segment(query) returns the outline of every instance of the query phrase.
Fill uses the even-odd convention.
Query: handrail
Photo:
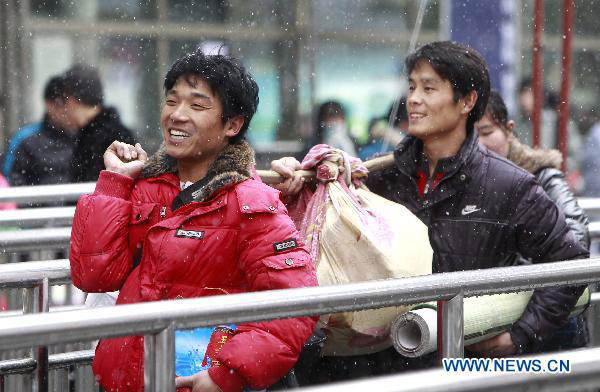
[[[7,252],[29,251],[45,249],[60,249],[69,247],[71,236],[71,227],[58,227],[54,228],[32,229],[10,231],[0,231],[0,250]],[[600,238],[600,222],[591,222],[589,225],[589,233],[591,238]]]
[[[75,207],[58,207],[36,208],[27,208],[21,209],[0,211],[0,227],[30,227],[46,225],[59,226],[70,226],[73,220],[75,209]]]
[[[580,207],[585,210],[588,214],[600,213],[600,198],[580,197],[577,200],[577,201]]]
[[[84,305],[65,305],[63,306],[59,306],[49,307],[49,312],[62,312],[78,310],[84,309],[87,307]],[[20,316],[24,314],[21,310],[8,310],[4,311],[0,311],[0,321],[4,317],[13,317]]]
[[[18,288],[33,287],[40,283],[43,279],[48,278],[48,285],[59,285],[71,282],[71,277],[70,264],[68,259],[59,259],[55,260],[33,261],[28,262],[0,264],[0,288]]]
[[[0,231],[0,249],[4,252],[11,252],[28,251],[46,249],[53,249],[66,248],[70,245],[71,231],[71,227],[59,227],[55,228],[48,228],[10,231]]]
[[[122,305],[108,308],[87,309],[72,312],[31,314],[4,319],[0,326],[0,349],[12,349],[42,345],[147,333],[157,333],[172,324],[177,328],[186,328],[294,317],[352,311],[438,300],[447,300],[462,292],[466,296],[520,291],[563,284],[586,284],[600,280],[600,258],[481,270],[465,271],[406,278],[364,282],[342,285],[292,289],[209,297]]]
[[[399,279],[358,283],[348,285],[282,290],[226,296],[125,305],[99,309],[91,309],[60,313],[45,313],[5,318],[0,326],[0,349],[6,349],[48,344],[145,333],[145,350],[152,348],[155,354],[146,356],[145,377],[148,386],[156,387],[160,390],[173,390],[172,377],[167,377],[173,370],[174,353],[165,347],[173,347],[174,329],[243,322],[366,309],[434,300],[446,300],[448,304],[463,296],[467,296],[516,291],[562,284],[582,284],[600,280],[600,258],[590,259],[473,271],[466,271]],[[450,314],[443,318],[443,326],[463,325]],[[34,359],[16,360],[18,366],[29,369],[28,363]],[[447,334],[449,340],[456,339],[457,332]],[[462,351],[462,344],[450,341],[447,346],[457,345]],[[462,299],[455,308],[462,314]],[[47,278],[43,281],[46,288],[49,282]],[[444,349],[444,354],[449,357],[448,352]],[[50,368],[47,361],[44,368]]]
[[[548,354],[543,354],[529,357],[539,359],[545,363],[550,360],[563,361],[569,361],[570,373],[537,372],[451,372],[438,368],[407,373],[325,385],[300,389],[301,392],[358,392],[367,391],[390,392],[484,392],[550,391],[580,390],[578,388],[588,388],[597,387],[600,383],[598,376],[600,372],[600,348],[591,348]],[[522,357],[518,359],[524,359],[528,357]]]
[[[48,368],[51,370],[59,369],[75,365],[87,365],[92,363],[95,354],[95,350],[81,350],[64,353],[60,353],[49,355],[48,360]],[[27,358],[23,359],[17,359],[0,361],[0,375],[13,374],[21,374],[33,371],[36,367],[36,361],[32,358]]]
[[[68,202],[77,201],[81,195],[92,193],[96,187],[94,182],[76,183],[52,185],[24,186],[0,188],[0,202],[35,203],[45,203]],[[588,213],[600,213],[600,198],[579,197],[577,200],[581,208]]]
[[[77,183],[54,185],[24,186],[2,188],[0,191],[0,202],[4,202],[11,201],[19,203],[46,203],[67,202],[76,201],[82,194],[91,193],[95,190],[95,183],[89,182],[87,183]]]

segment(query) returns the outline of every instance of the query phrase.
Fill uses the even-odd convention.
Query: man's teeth
[[[178,130],[172,129],[170,129],[169,132],[171,137],[176,138],[181,138],[181,139],[189,137],[189,134],[186,133]]]

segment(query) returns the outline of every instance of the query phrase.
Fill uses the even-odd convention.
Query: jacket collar
[[[228,145],[217,157],[210,167],[205,177],[190,186],[180,193],[173,203],[173,210],[191,202],[202,202],[207,200],[217,192],[227,187],[245,180],[252,177],[252,170],[255,164],[254,156],[254,152],[247,142],[242,142]],[[142,171],[141,178],[151,178],[161,176],[168,173],[177,174],[177,161],[166,153],[166,149],[164,143],[155,154],[149,158]]]
[[[394,152],[396,165],[401,172],[408,176],[415,177],[419,168],[420,168],[424,158],[422,141],[410,135],[402,141]],[[463,166],[467,160],[471,157],[473,153],[478,147],[478,138],[477,133],[472,130],[467,132],[467,136],[456,156],[451,157],[438,160],[438,166],[436,170],[443,173],[446,178],[455,175]]]
[[[532,174],[536,174],[539,170],[547,168],[553,168],[561,170],[562,156],[558,150],[553,149],[547,150],[535,149],[523,144],[516,138],[512,138],[509,147],[509,153],[507,158],[514,163]]]

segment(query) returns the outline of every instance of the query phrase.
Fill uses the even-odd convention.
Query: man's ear
[[[506,125],[506,129],[509,136],[510,137],[514,136],[513,135],[513,132],[515,124],[516,123],[512,120],[509,120]]]
[[[475,90],[471,90],[462,98],[461,99],[463,102],[463,108],[461,109],[461,113],[463,114],[467,114],[471,112],[477,101],[478,95],[476,91]]]
[[[224,128],[225,128],[225,135],[229,138],[235,137],[240,131],[244,123],[244,117],[240,115],[238,116],[232,117],[231,119],[227,120],[227,121]]]

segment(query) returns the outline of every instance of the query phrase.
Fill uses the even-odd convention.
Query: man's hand
[[[476,353],[482,357],[502,357],[512,355],[518,352],[513,342],[509,332],[504,332],[499,335],[472,345],[465,347],[469,351]]]
[[[129,144],[117,141],[114,141],[105,152],[103,157],[106,170],[126,175],[134,178],[138,177],[148,157],[145,151],[144,151],[139,143],[134,146]]]
[[[276,189],[282,192],[283,196],[294,196],[300,192],[304,183],[304,178],[301,177],[299,173],[294,173],[295,171],[300,169],[301,164],[294,157],[285,157],[271,162],[271,169],[284,177],[285,181],[279,184],[271,185]]]
[[[184,387],[190,387],[193,392],[222,392],[218,385],[213,382],[209,375],[208,371],[202,371],[191,376],[176,377],[175,382],[177,388]]]

